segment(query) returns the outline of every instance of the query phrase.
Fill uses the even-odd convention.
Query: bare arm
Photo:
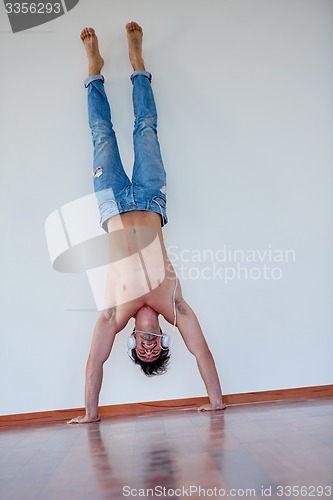
[[[117,331],[121,331],[117,327],[115,313],[111,310],[102,312],[96,324],[92,341],[89,357],[87,362],[86,371],[85,394],[85,402],[86,412],[85,416],[77,417],[72,419],[67,423],[86,423],[95,422],[100,420],[98,413],[98,402],[103,376],[103,364],[109,357]]]
[[[205,384],[210,403],[199,408],[199,410],[218,410],[226,407],[222,400],[222,393],[218,375],[213,357],[205,339],[198,320],[195,314],[182,297],[176,304],[177,310],[177,326],[189,351],[195,356],[200,374]]]

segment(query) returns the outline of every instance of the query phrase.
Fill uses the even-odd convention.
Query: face
[[[139,359],[145,362],[152,362],[159,358],[161,351],[161,337],[158,319],[158,313],[153,309],[147,306],[145,306],[138,311],[135,317],[135,332],[134,334],[136,338],[136,353]]]
[[[137,355],[139,359],[145,362],[152,362],[159,358],[161,351],[161,338],[160,333],[154,335],[151,333],[144,333],[136,331],[134,334],[136,338],[136,346],[135,350]]]

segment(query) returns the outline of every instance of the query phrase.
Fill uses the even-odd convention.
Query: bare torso
[[[173,323],[174,319],[173,304],[173,298],[176,282],[176,274],[166,252],[162,232],[160,215],[156,213],[147,211],[132,211],[120,214],[109,219],[108,224],[110,252],[110,263],[108,267],[106,294],[106,308],[116,307],[117,323],[119,332],[125,326],[130,318],[134,316],[141,307],[149,306],[162,315],[168,322]],[[177,301],[181,295],[180,285],[178,283],[176,293]]]

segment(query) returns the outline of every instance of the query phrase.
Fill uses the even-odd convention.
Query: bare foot
[[[80,37],[85,47],[87,53],[89,64],[89,76],[100,74],[102,68],[104,64],[104,61],[100,54],[98,45],[98,41],[97,37],[93,28],[84,28],[81,33]]]
[[[134,71],[137,70],[145,70],[144,61],[142,57],[142,46],[143,32],[141,27],[137,23],[132,21],[126,25],[127,34],[129,50],[129,57]]]

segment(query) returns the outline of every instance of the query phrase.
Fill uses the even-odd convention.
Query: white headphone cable
[[[174,339],[174,335],[176,324],[176,317],[177,319],[176,310],[176,291],[178,283],[178,278],[176,275],[176,282],[173,294],[173,304],[174,320],[172,332],[171,341],[169,348],[173,345]]]

